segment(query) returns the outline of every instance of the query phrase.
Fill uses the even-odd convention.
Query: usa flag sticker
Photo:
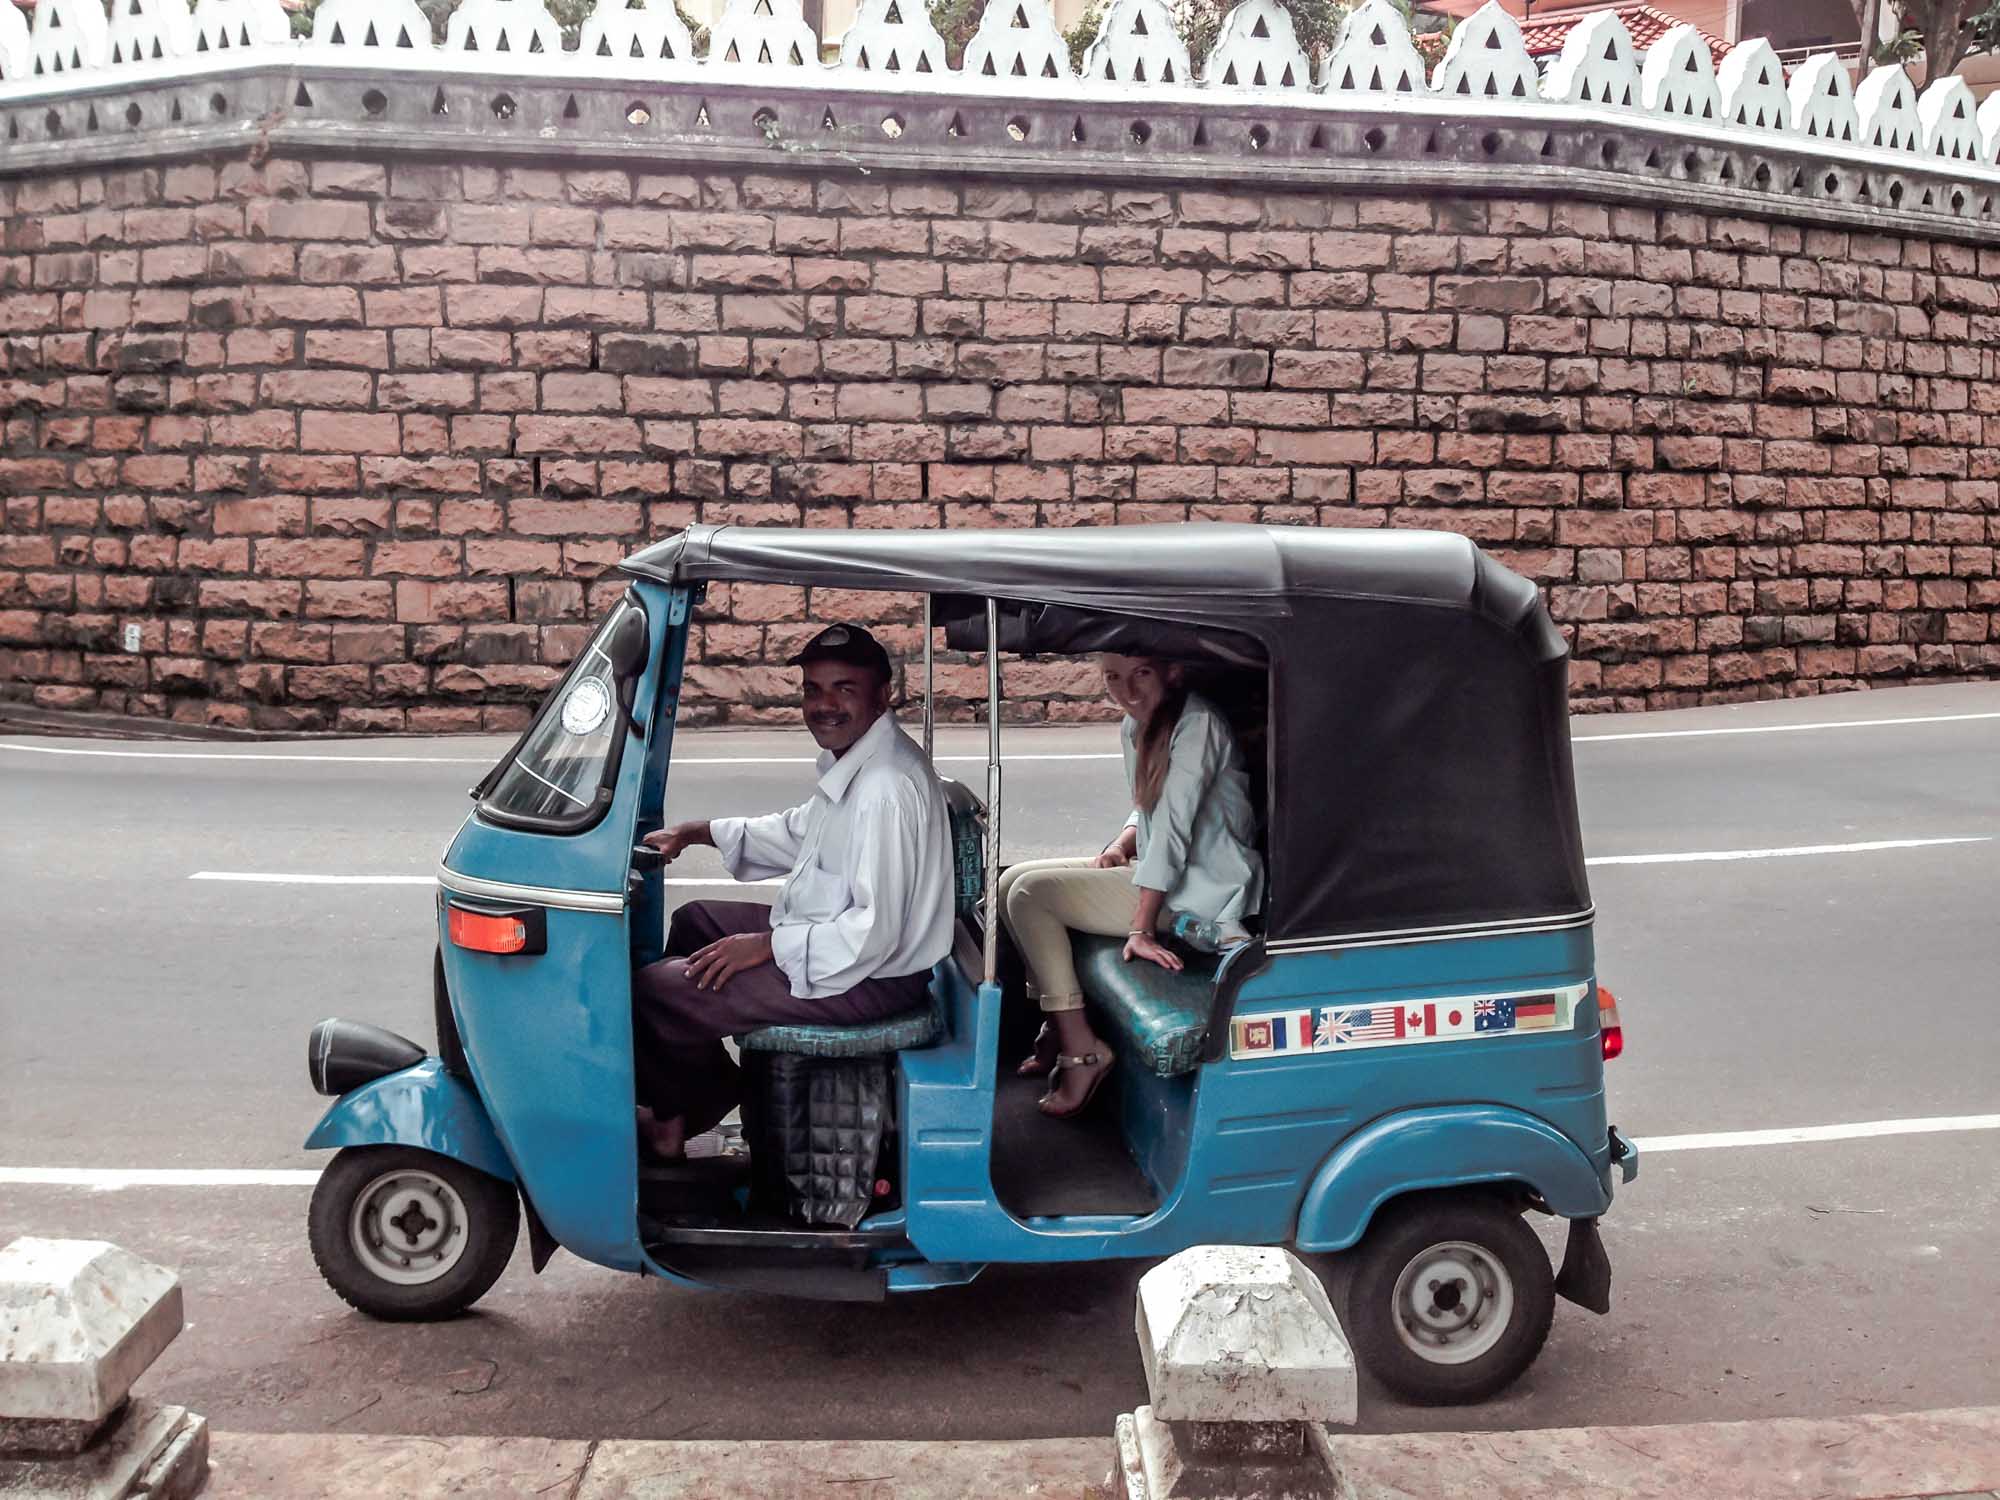
[[[1480,1039],[1573,1028],[1591,987],[1586,984],[1541,991],[1284,1011],[1234,1017],[1231,1023],[1231,1056],[1235,1059],[1260,1059],[1311,1052],[1320,1053],[1422,1043]]]

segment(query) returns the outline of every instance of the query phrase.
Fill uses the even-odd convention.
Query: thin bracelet
[[[1133,929],[1128,931],[1128,938],[1137,937],[1152,937],[1151,933],[1142,929]]]

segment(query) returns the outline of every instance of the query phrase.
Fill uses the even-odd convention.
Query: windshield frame
[[[471,790],[476,802],[475,814],[482,822],[517,831],[566,836],[585,833],[602,821],[616,800],[614,793],[626,743],[638,726],[635,714],[636,685],[650,665],[650,656],[629,674],[621,677],[613,666],[613,714],[617,721],[591,801],[574,815],[561,816],[530,814],[492,805],[491,794],[550,717],[557,712],[572,686],[591,664],[593,654],[602,656],[602,644],[625,609],[635,610],[645,623],[650,648],[652,622],[639,589],[635,586],[626,592],[543,700],[533,718],[508,751]]]

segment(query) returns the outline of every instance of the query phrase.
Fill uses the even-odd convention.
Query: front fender
[[[517,1175],[477,1095],[462,1081],[444,1071],[441,1061],[433,1056],[400,1071],[383,1076],[345,1094],[332,1105],[305,1142],[306,1150],[369,1145],[403,1145],[421,1148],[458,1160],[505,1182],[514,1183]]]
[[[1600,1170],[1583,1151],[1550,1124],[1519,1110],[1493,1105],[1423,1108],[1377,1118],[1341,1144],[1320,1167],[1301,1205],[1295,1243],[1301,1251],[1342,1251],[1358,1241],[1376,1210],[1387,1201],[1406,1192],[1498,1182],[1521,1182],[1536,1190],[1555,1214],[1570,1219],[1598,1217],[1612,1201],[1607,1170]]]

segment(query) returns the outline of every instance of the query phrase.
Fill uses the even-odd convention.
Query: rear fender
[[[1570,1219],[1595,1218],[1610,1206],[1608,1175],[1554,1126],[1521,1111],[1492,1104],[1408,1110],[1379,1118],[1346,1139],[1321,1165],[1304,1198],[1295,1239],[1300,1250],[1320,1252],[1344,1250],[1359,1240],[1377,1209],[1390,1199],[1410,1192],[1493,1183],[1520,1183],[1536,1192],[1554,1214]]]
[[[477,1095],[462,1081],[444,1071],[440,1059],[433,1057],[355,1088],[335,1101],[304,1143],[309,1150],[372,1145],[404,1145],[428,1150],[454,1159],[507,1183],[514,1183],[517,1175]]]

